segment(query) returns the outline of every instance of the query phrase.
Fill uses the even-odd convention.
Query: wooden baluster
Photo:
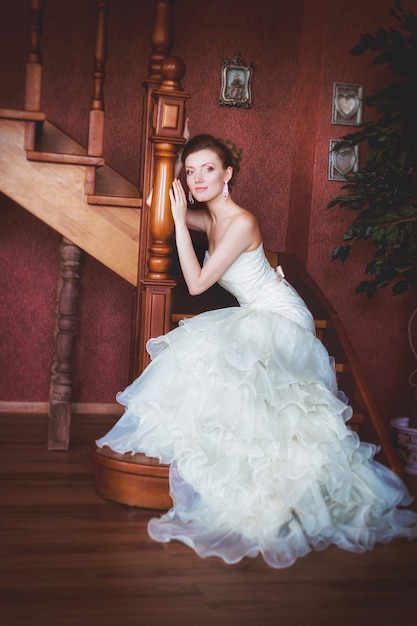
[[[104,133],[104,95],[105,69],[107,57],[107,30],[108,0],[98,0],[97,5],[97,23],[94,56],[94,66],[93,77],[94,81],[93,94],[89,116],[88,144],[87,151],[88,155],[100,157],[103,155]],[[87,165],[85,173],[85,193],[90,194],[95,194],[95,179],[96,167]]]
[[[107,55],[107,22],[108,0],[98,0],[97,5],[97,24],[95,48],[94,59],[94,70],[93,74],[94,82],[94,88],[89,119],[88,154],[94,156],[102,156],[103,152],[104,122],[104,95],[105,67]]]
[[[149,214],[150,210],[146,202],[152,188],[154,176],[154,145],[150,140],[152,135],[153,115],[155,104],[153,93],[162,83],[162,63],[169,53],[173,45],[174,35],[172,9],[175,0],[155,0],[155,17],[151,40],[151,53],[148,66],[148,74],[143,84],[145,92],[143,100],[143,106],[141,140],[141,163],[139,179],[139,186],[142,192],[143,200],[139,246],[138,271],[138,287],[135,296],[134,316],[132,326],[130,375],[132,379],[142,368],[139,350],[141,344],[140,337],[143,311],[142,300],[144,293],[142,282],[148,270],[148,248],[150,243],[149,222]]]
[[[58,282],[59,294],[58,292],[55,331],[55,354],[52,367],[51,386],[49,409],[49,415],[48,450],[67,450],[69,446],[71,415],[72,375],[72,363],[76,326],[76,317],[78,301],[78,291],[77,287],[79,267],[82,251],[64,237],[60,246],[60,272]]]
[[[42,73],[42,61],[41,44],[42,24],[44,8],[44,0],[31,0],[30,5],[31,12],[30,35],[30,43],[26,73],[25,102],[25,110],[30,111],[40,111],[41,99]],[[25,126],[25,149],[33,150],[35,145],[36,127],[36,122],[28,122]]]
[[[162,63],[163,81],[160,88],[154,91],[155,104],[154,113],[154,133],[151,140],[154,145],[155,165],[155,176],[149,220],[150,245],[148,249],[147,272],[146,277],[141,281],[144,290],[142,308],[142,322],[139,351],[140,357],[139,372],[150,362],[145,347],[148,339],[167,332],[172,328],[172,290],[176,283],[169,276],[172,260],[172,238],[174,229],[170,206],[169,192],[174,176],[174,169],[178,147],[184,143],[183,133],[185,120],[185,102],[189,96],[182,89],[180,82],[185,72],[185,66],[182,60],[175,57],[167,57]]]

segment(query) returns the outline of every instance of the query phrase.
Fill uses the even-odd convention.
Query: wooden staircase
[[[76,164],[68,161],[59,162],[52,152],[36,154],[43,157],[35,160],[24,150],[25,121],[2,117],[0,121],[1,148],[0,153],[0,191],[66,238],[108,267],[133,285],[137,284],[138,277],[139,239],[142,201],[137,190],[136,207],[125,208],[121,211],[120,205],[98,204],[95,195],[91,198],[85,194],[85,165],[81,163]],[[81,148],[60,131],[46,121],[44,125],[49,134],[54,134],[56,141],[55,147],[67,148],[67,150]],[[63,152],[62,156],[74,156],[69,152]],[[116,172],[110,172],[116,178],[120,178]],[[109,202],[111,195],[105,199]],[[131,184],[125,180],[126,186]]]
[[[45,0],[30,0],[30,45],[26,70],[25,104],[22,110],[0,108],[0,191],[62,235],[58,276],[55,328],[55,355],[51,369],[48,448],[53,450],[68,449],[70,432],[72,383],[72,360],[75,338],[78,291],[77,285],[81,251],[85,251],[136,287],[135,310],[132,325],[132,375],[137,376],[149,361],[145,346],[149,337],[168,331],[171,323],[172,291],[176,282],[171,278],[173,221],[170,210],[169,192],[179,145],[184,144],[185,102],[189,97],[180,86],[186,68],[182,60],[169,54],[173,43],[172,0],[154,0],[155,17],[147,75],[144,82],[141,154],[140,190],[106,164],[103,154],[105,120],[104,107],[104,85],[107,54],[107,26],[108,0],[97,0],[97,20],[94,46],[93,93],[89,114],[87,147],[83,147],[49,121],[45,112],[41,110],[42,73],[43,69],[41,41]],[[152,188],[153,192],[151,207],[146,206],[141,199],[148,196]]]

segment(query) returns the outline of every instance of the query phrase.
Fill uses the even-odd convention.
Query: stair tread
[[[27,150],[27,159],[36,161],[60,163],[68,163],[78,165],[87,165],[102,166],[105,162],[102,157],[92,156],[88,155],[85,148],[70,137],[63,131],[46,120],[42,125],[42,131],[36,139],[34,148]]]
[[[88,203],[92,205],[115,206],[122,208],[142,208],[142,198],[138,197],[114,196],[92,194],[87,195]]]
[[[45,113],[38,111],[19,110],[15,109],[0,108],[0,118],[14,120],[18,120],[38,122],[43,122],[46,118]]]
[[[42,150],[27,150],[27,158],[30,160],[46,162],[65,163],[76,165],[89,165],[100,166],[104,165],[104,159],[101,157],[95,157],[87,155],[56,152],[50,152]]]

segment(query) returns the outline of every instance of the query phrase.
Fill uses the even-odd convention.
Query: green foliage
[[[343,136],[334,149],[339,149],[343,144],[360,145],[366,147],[365,162],[359,171],[348,174],[346,184],[342,186],[343,193],[330,201],[327,208],[337,207],[358,213],[342,237],[344,242],[332,251],[332,260],[346,261],[356,240],[368,240],[374,249],[374,255],[364,268],[368,278],[358,285],[356,291],[373,298],[377,289],[391,286],[393,295],[399,295],[409,290],[417,291],[417,20],[415,15],[404,11],[400,0],[396,0],[390,13],[398,23],[400,30],[379,28],[375,35],[367,34],[362,35],[359,44],[350,52],[356,56],[370,51],[378,53],[372,63],[380,65],[386,64],[394,76],[391,84],[364,99],[365,105],[375,108],[377,121],[364,121],[358,131]]]

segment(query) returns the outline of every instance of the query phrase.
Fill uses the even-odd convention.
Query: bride
[[[313,318],[303,301],[285,279],[281,268],[272,269],[265,256],[256,217],[234,202],[229,192],[239,168],[240,150],[233,143],[204,133],[187,141],[182,154],[190,204],[196,200],[207,208],[189,209],[184,189],[177,178],[173,181],[170,197],[179,261],[190,294],[198,295],[218,282],[236,297],[240,306],[207,312],[182,322],[178,328],[147,343],[152,360],[144,373],[116,397],[127,409],[115,426],[96,443],[122,453],[144,453],[170,465],[170,490],[174,507],[165,514],[148,522],[149,535],[156,541],[182,540],[202,557],[217,556],[232,564],[260,553],[271,567],[286,567],[311,550],[321,550],[332,544],[357,553],[373,548],[375,542],[387,542],[396,537],[417,537],[417,514],[402,508],[412,500],[404,484],[394,473],[373,459],[377,447],[361,441],[346,424],[352,413],[342,392],[338,392],[333,364],[324,346],[315,336]],[[208,248],[202,267],[196,257],[189,229],[206,232]]]

